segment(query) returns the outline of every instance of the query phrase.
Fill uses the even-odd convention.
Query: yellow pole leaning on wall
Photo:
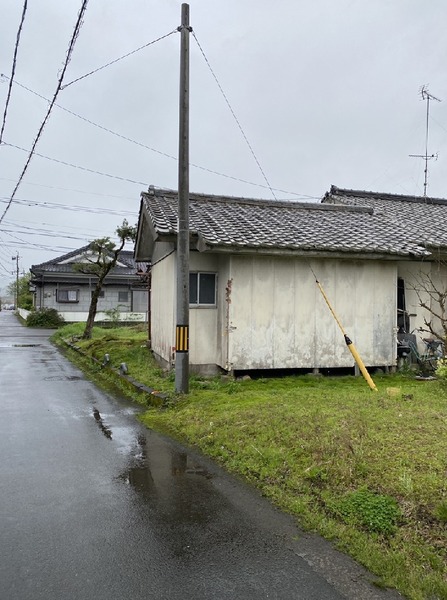
[[[321,285],[315,276],[315,280],[326,303],[333,316],[339,327],[344,337],[346,344],[352,355],[362,374],[364,378],[368,384],[371,390],[378,391],[378,390],[367,370],[351,339],[347,335],[342,325],[330,303]]]

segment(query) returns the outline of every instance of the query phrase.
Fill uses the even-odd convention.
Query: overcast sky
[[[446,34],[447,8],[446,0],[314,0],[307,2],[300,0],[190,0],[191,26],[278,200],[318,201],[331,186],[421,196],[424,182],[424,161],[409,154],[424,154],[426,105],[418,91],[426,83],[431,94],[444,101],[430,103],[429,154],[439,153],[438,160],[429,161],[428,195],[446,198],[447,122]],[[12,280],[13,258],[18,252],[20,272],[81,246],[98,237],[111,236],[124,217],[136,223],[140,193],[149,185],[177,189],[179,55],[181,2],[175,0],[90,0],[64,83],[71,81],[174,30],[172,35],[60,91],[57,104],[98,126],[55,107],[35,151],[55,160],[34,156],[14,201],[0,225],[0,291]],[[272,199],[274,198],[216,83],[195,39],[191,36],[190,157],[190,191]],[[47,99],[53,96],[82,0],[29,0],[17,56],[15,81]],[[24,88],[14,84],[2,141],[29,151],[49,104]],[[23,6],[22,0],[0,0],[0,72],[10,77],[16,37]],[[28,157],[25,151],[2,144],[0,151],[0,210],[2,214]],[[4,111],[9,80],[0,83],[0,118]],[[60,164],[56,159],[97,173]],[[133,141],[128,141],[97,126],[108,129]]]

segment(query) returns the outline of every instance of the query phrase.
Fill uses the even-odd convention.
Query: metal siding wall
[[[282,258],[236,256],[231,259],[233,282],[231,312],[231,323],[235,328],[230,335],[230,361],[234,369],[303,368],[326,368],[353,367],[354,361],[345,344],[343,336],[317,287],[307,262]],[[329,260],[314,260],[312,265],[315,272],[348,335],[352,338],[367,365],[393,365],[395,352],[393,338],[396,315],[396,289],[397,271],[394,263],[384,263]]]
[[[151,309],[151,345],[154,352],[165,360],[170,363],[171,359],[171,349],[175,342],[175,311],[175,252],[157,264],[152,267],[152,286]],[[153,259],[154,264],[157,259]]]

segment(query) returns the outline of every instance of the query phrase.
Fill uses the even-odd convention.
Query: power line
[[[13,233],[17,233],[27,235],[36,235],[44,237],[59,238],[78,240],[84,241],[88,239],[87,237],[83,237],[68,235],[64,233],[58,234],[60,233],[52,233],[40,231],[29,231],[31,229],[24,226],[21,227],[27,231],[19,231]],[[12,231],[7,229],[1,229],[2,232],[8,234],[13,235]],[[21,240],[24,241],[26,240]]]
[[[97,123],[73,111],[68,109],[55,102],[56,107],[65,112],[93,126],[114,136],[172,160],[178,161],[178,157],[174,156],[128,137],[122,134]],[[211,174],[226,178],[238,182],[272,191],[270,184],[266,185],[252,182],[248,180],[223,173],[191,162],[190,166]],[[318,199],[318,197],[298,193],[276,188],[273,188],[273,191],[302,198],[313,199]],[[49,99],[19,82],[14,80],[14,84],[45,101],[49,103]],[[1,77],[8,79],[7,75],[1,74]]]
[[[27,0],[24,1],[21,18],[16,38],[15,47],[14,49],[12,66],[7,95],[3,117],[2,127],[0,133],[0,144],[1,144],[6,123],[6,119],[10,100],[15,72],[16,66],[18,49],[20,41],[21,33],[27,9]]]
[[[28,185],[50,189],[56,190],[67,191],[87,195],[93,195],[110,198],[114,198],[124,200],[135,200],[135,197],[126,196],[109,194],[96,192],[63,187],[57,186],[52,186],[44,184],[40,184],[33,182],[26,181],[22,185]],[[0,177],[0,181],[8,181],[12,182],[16,180],[13,179]],[[15,200],[17,203],[17,198]]]
[[[71,85],[100,71],[146,48],[166,38],[175,33],[177,33],[177,29],[176,29],[132,51],[109,62],[87,73],[82,76],[75,79],[64,85],[63,85],[61,89],[64,89]]]
[[[29,206],[37,206],[42,208],[66,210],[78,212],[83,212],[95,214],[109,214],[119,216],[137,216],[139,212],[133,211],[129,211],[110,209],[98,207],[87,207],[80,205],[69,205],[60,203],[56,203],[44,201],[38,201],[16,198],[14,203]],[[0,198],[0,203],[8,201]]]
[[[10,207],[14,199],[16,193],[26,173],[38,142],[46,124],[47,123],[58,95],[61,89],[63,79],[67,70],[76,41],[83,22],[83,17],[89,0],[82,0],[81,6],[69,45],[64,64],[60,73],[55,92],[51,101],[44,119],[39,129],[24,167],[7,205],[3,213],[0,218],[0,224]]]
[[[64,161],[51,157],[32,151],[32,154],[41,158],[55,162],[62,165],[81,170],[94,174],[99,175],[106,177],[128,182],[148,187],[149,184],[147,182],[143,182],[119,176],[106,173]],[[19,146],[5,142],[2,144],[28,153],[28,150]],[[0,224],[4,216],[4,213],[0,220]]]
[[[59,228],[61,227],[69,232],[73,232],[81,231],[85,233],[90,232],[91,235],[95,234],[95,237],[100,237],[96,230],[88,228],[82,227],[71,226],[63,225],[59,225]],[[22,227],[24,223],[35,225],[35,221],[23,220],[17,221],[4,219],[3,224],[8,227]],[[49,227],[52,232],[56,224],[53,223],[41,222],[42,227]],[[33,227],[32,230],[39,230],[40,228]],[[60,229],[59,230],[63,236],[64,232]],[[44,231],[48,231],[48,229],[41,229]]]
[[[3,245],[7,247],[18,247],[25,248],[42,250],[52,252],[66,252],[74,250],[74,247],[54,246],[44,245],[40,244],[36,244],[29,242],[18,242],[11,243],[13,242],[4,242]]]
[[[60,250],[65,251],[74,249],[61,246],[50,246],[41,244],[37,244],[24,240],[9,232],[5,232],[8,236],[17,241],[13,243],[9,243],[2,240],[2,246],[13,246],[17,245],[18,246],[34,248],[53,251],[58,251]]]
[[[209,69],[220,90],[227,105],[243,137],[269,189],[276,201],[277,198],[257,157],[241,125],[215,73],[201,45],[200,44],[194,31],[191,32]]]

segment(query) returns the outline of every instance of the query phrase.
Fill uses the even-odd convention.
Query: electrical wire
[[[91,229],[83,227],[70,226],[66,225],[59,225],[59,227],[63,227],[63,229],[68,231],[69,233],[75,231],[73,232],[81,231],[85,233],[90,232],[91,235],[95,235],[95,237],[100,237],[96,230]],[[24,224],[30,224],[35,225],[35,221],[19,220],[21,221],[5,220],[4,219],[3,224],[7,227],[24,227]],[[51,223],[41,222],[42,227],[49,227],[51,231],[54,231],[55,224]],[[38,230],[41,228],[32,227],[31,230]],[[65,232],[60,229],[59,230],[63,236]],[[48,231],[48,229],[40,229],[44,231]]]
[[[0,224],[13,202],[16,193],[27,171],[36,147],[45,127],[47,123],[58,95],[61,89],[62,83],[71,58],[72,53],[83,22],[83,18],[89,0],[82,0],[82,2],[73,33],[70,41],[64,64],[60,72],[56,90],[51,101],[44,119],[38,131],[24,167],[7,205],[3,213],[0,217]]]
[[[3,245],[9,247],[16,247],[34,249],[42,250],[52,252],[67,252],[76,249],[72,247],[58,246],[52,246],[39,244],[35,244],[30,242],[4,242]]]
[[[29,185],[38,187],[42,187],[48,189],[67,191],[87,195],[92,195],[104,197],[109,198],[114,198],[122,200],[129,200],[134,201],[135,197],[126,196],[109,194],[96,192],[63,187],[57,186],[52,186],[44,184],[38,184],[40,183],[25,181],[27,182],[23,182],[23,185]],[[0,181],[7,181],[14,182],[14,179],[0,177]]]
[[[207,65],[231,113],[247,145],[268,187],[274,198],[276,200],[277,198],[261,165],[237,117],[213,69],[201,45],[200,44],[194,31],[191,32]]]
[[[114,136],[148,150],[171,160],[178,161],[177,157],[159,150],[141,142],[137,141],[122,134],[97,123],[73,111],[66,108],[59,104],[55,103],[56,107],[65,112],[93,126]],[[238,182],[264,189],[272,190],[271,186],[252,182],[248,180],[223,173],[191,162],[190,166],[208,173]],[[289,191],[273,187],[273,191],[301,198],[312,199],[319,199],[318,197]],[[49,99],[19,82],[15,79],[14,84],[45,101],[49,103]],[[1,77],[8,79],[7,75],[1,74]]]
[[[88,241],[88,238],[85,236],[82,237],[56,233],[48,233],[50,232],[45,233],[37,231],[19,231],[14,233],[29,235],[36,235],[44,237],[59,238],[63,237],[65,239],[71,239],[75,240]],[[8,234],[13,235],[13,231],[6,229],[1,229],[2,232]],[[23,227],[21,229],[27,229],[29,228]],[[26,240],[21,240],[24,241]]]
[[[106,64],[91,71],[75,79],[64,85],[63,85],[61,89],[64,89],[73,84],[94,74],[140,51],[170,36],[175,33],[177,33],[177,29],[176,29],[134,50],[111,61]]]
[[[147,182],[143,182],[99,171],[64,161],[51,157],[41,154],[32,150],[32,154],[41,158],[55,162],[59,164],[84,171],[94,174],[135,184],[141,185],[146,187],[149,185]],[[3,142],[3,145],[11,147],[20,150],[24,152],[28,152],[28,150],[19,146],[5,142]],[[5,214],[5,212],[0,219],[0,224]]]
[[[0,144],[1,144],[6,123],[6,119],[10,100],[16,67],[17,57],[21,34],[24,21],[27,9],[27,0],[24,1],[21,18],[16,38],[15,46],[13,55],[13,59],[11,71],[11,76],[9,79],[9,83],[7,95],[3,117],[2,126],[0,132]]]
[[[127,216],[137,216],[139,212],[133,211],[129,211],[110,209],[98,207],[87,207],[80,205],[70,205],[45,201],[38,201],[23,199],[16,199],[14,203],[21,205],[30,206],[35,206],[43,208],[66,210],[78,212],[83,212],[95,214],[107,214],[126,217]],[[0,199],[0,203],[7,202],[5,199]]]

